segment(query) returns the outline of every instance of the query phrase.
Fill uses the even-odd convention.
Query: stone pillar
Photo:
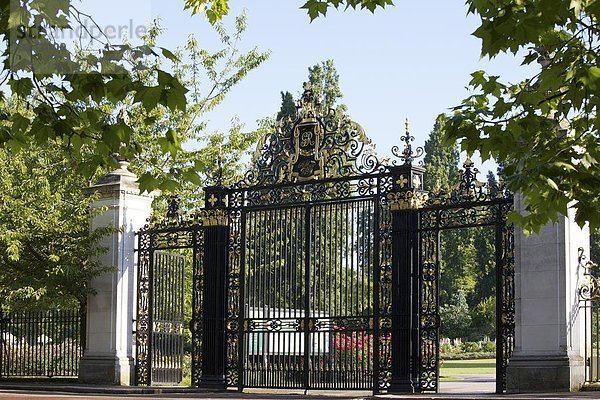
[[[93,209],[105,208],[91,220],[91,229],[110,226],[122,229],[103,238],[100,244],[109,250],[99,256],[99,262],[113,270],[93,279],[90,285],[97,293],[88,297],[86,336],[86,346],[79,370],[79,381],[85,383],[127,385],[133,384],[134,374],[134,365],[133,336],[135,312],[136,278],[135,232],[143,226],[150,215],[153,195],[140,195],[136,176],[127,170],[128,163],[123,161],[117,169],[86,190],[91,195],[95,193],[99,196],[92,206]]]
[[[584,330],[584,319],[578,308],[578,288],[583,278],[584,271],[578,268],[578,248],[582,247],[589,255],[589,228],[580,229],[574,221],[574,213],[570,213],[567,217],[561,216],[557,223],[544,226],[539,233],[527,237],[516,228],[515,233],[515,308],[515,350],[507,369],[507,392],[574,391],[580,388],[584,380],[583,340]],[[525,209],[522,196],[515,197],[515,209],[523,213]]]

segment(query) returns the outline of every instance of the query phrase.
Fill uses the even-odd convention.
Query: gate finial
[[[414,160],[420,157],[424,154],[424,149],[421,147],[417,147],[414,151],[411,143],[416,139],[411,135],[410,128],[410,122],[408,118],[406,118],[405,123],[405,134],[399,139],[404,143],[404,147],[401,152],[399,146],[394,146],[392,149],[392,154],[397,157],[406,165],[411,165]]]

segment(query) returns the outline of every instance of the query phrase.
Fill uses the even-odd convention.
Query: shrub
[[[442,344],[440,348],[440,352],[443,354],[455,354],[460,352],[460,347],[458,346],[454,346],[450,344]]]
[[[480,347],[478,343],[474,342],[465,342],[464,344],[463,342],[462,348],[463,352],[469,353],[470,352],[476,352],[480,351]]]
[[[473,353],[459,353],[441,354],[441,358],[448,360],[464,360],[485,359],[494,359],[496,355],[495,353],[483,352],[475,352]]]
[[[482,349],[484,352],[492,352],[492,353],[496,351],[496,345],[494,342],[490,341],[487,342],[483,344]]]

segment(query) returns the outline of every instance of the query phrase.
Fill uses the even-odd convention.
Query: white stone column
[[[581,229],[575,222],[571,212],[567,217],[561,216],[557,223],[544,226],[539,233],[527,237],[519,230],[515,229],[515,281],[516,313],[515,352],[509,362],[507,373],[507,392],[574,391],[580,388],[584,380],[583,340],[584,328],[583,314],[579,312],[578,289],[585,272],[578,267],[578,248],[582,247],[589,255],[589,231],[588,227]],[[525,207],[522,196],[515,197],[515,209],[520,212],[524,212]]]
[[[133,383],[134,375],[133,331],[136,302],[136,273],[137,259],[134,252],[135,244],[135,234],[145,223],[151,212],[152,195],[140,195],[136,176],[127,170],[128,162],[121,162],[119,169],[111,173],[87,190],[89,194],[97,193],[99,197],[92,205],[93,209],[104,208],[103,212],[92,219],[91,229],[109,226],[120,228],[120,231],[103,238],[101,244],[109,250],[99,257],[101,263],[112,270],[93,279],[90,286],[97,292],[88,297],[86,336],[86,348],[80,364],[79,381],[86,383],[128,385]]]

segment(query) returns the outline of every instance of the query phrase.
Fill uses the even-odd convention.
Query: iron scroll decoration
[[[345,115],[341,115],[332,109],[325,110],[310,84],[305,82],[303,93],[297,105],[296,120],[289,119],[277,122],[272,133],[267,134],[259,141],[253,160],[253,168],[246,173],[243,179],[235,184],[232,188],[241,188],[272,185],[284,183],[308,182],[327,178],[346,177],[385,171],[385,163],[380,161],[375,154],[374,147],[361,126]]]
[[[586,258],[583,247],[578,248],[578,265],[580,269],[583,269],[584,278],[578,290],[579,298],[582,301],[595,301],[600,300],[600,278],[598,275],[598,265],[591,261],[586,261]]]

